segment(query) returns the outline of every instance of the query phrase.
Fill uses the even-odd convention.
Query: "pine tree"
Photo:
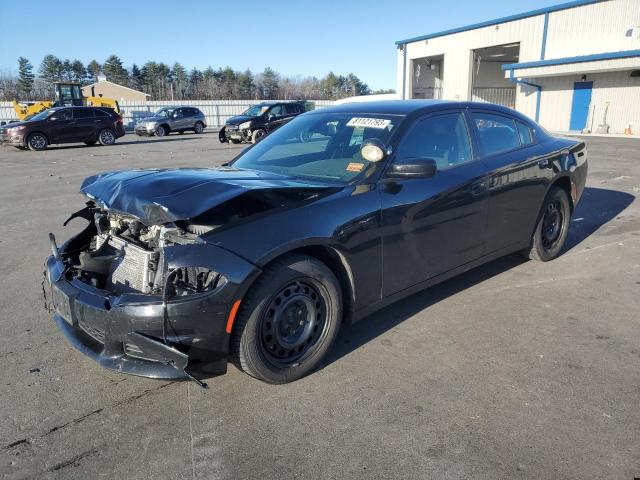
[[[263,98],[268,99],[274,99],[278,98],[279,83],[279,79],[277,73],[269,67],[266,67],[262,74],[261,82]]]
[[[39,71],[41,77],[46,81],[50,83],[57,81],[62,80],[62,61],[57,57],[50,54],[45,56],[40,66]]]
[[[101,64],[94,59],[88,63],[86,68],[87,72],[87,77],[90,81],[89,84],[97,81],[98,76],[102,70]]]
[[[85,84],[87,79],[87,72],[83,64],[80,60],[75,59],[71,63],[71,72],[72,80],[78,82]]]
[[[107,80],[116,83],[120,85],[128,85],[128,73],[119,57],[115,55],[111,55],[106,59],[102,69],[103,72],[107,78]]]
[[[30,96],[33,86],[35,77],[32,71],[33,68],[28,59],[24,57],[19,57],[18,61],[19,67],[19,76],[18,81],[19,91],[22,96],[27,98]]]
[[[136,64],[132,64],[129,85],[133,89],[142,91],[144,87],[144,76],[140,68]]]

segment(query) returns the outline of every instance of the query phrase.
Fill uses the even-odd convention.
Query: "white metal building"
[[[571,2],[454,29],[398,41],[397,77],[398,89],[403,98],[438,98],[492,102],[515,108],[553,131],[583,131],[640,134],[640,0],[578,0]]]

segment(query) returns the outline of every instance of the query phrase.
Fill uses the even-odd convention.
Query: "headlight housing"
[[[249,129],[251,126],[251,121],[246,121],[248,122],[244,122],[239,125],[239,129]]]
[[[183,297],[189,295],[214,291],[223,286],[227,283],[227,278],[205,267],[181,267],[169,271],[165,278],[165,298],[170,299],[178,297]]]
[[[155,128],[156,124],[156,122],[145,122],[145,126],[148,128]]]
[[[7,132],[10,133],[16,133],[25,129],[27,127],[23,125],[22,126],[18,126],[12,127],[7,128]]]

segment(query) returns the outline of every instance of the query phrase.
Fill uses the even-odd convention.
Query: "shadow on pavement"
[[[343,327],[334,347],[325,361],[325,365],[331,364],[421,311],[438,302],[521,264],[527,260],[515,254],[495,260],[456,277],[417,293],[386,307],[353,325]],[[619,191],[596,188],[586,188],[576,210],[573,215],[573,219],[583,218],[583,220],[572,223],[565,251],[578,245],[602,226],[617,216],[634,201],[635,196]]]
[[[565,252],[572,249],[583,241],[605,224],[612,220],[628,207],[635,200],[635,196],[624,192],[614,190],[588,187],[584,191],[579,203],[572,216],[572,222],[571,226],[564,250]]]

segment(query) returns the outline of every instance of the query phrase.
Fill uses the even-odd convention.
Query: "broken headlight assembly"
[[[163,297],[168,300],[184,297],[190,295],[211,292],[225,285],[228,279],[216,272],[204,267],[182,267],[169,270],[165,277]]]

